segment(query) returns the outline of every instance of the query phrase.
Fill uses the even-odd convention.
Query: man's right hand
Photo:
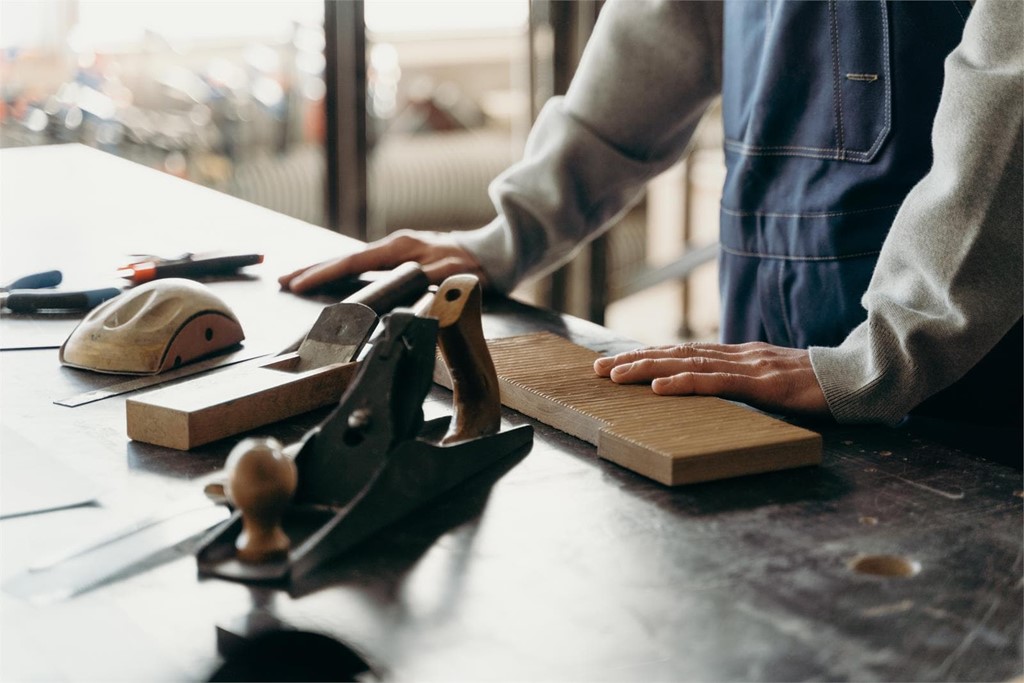
[[[407,261],[418,262],[432,283],[439,283],[450,275],[468,273],[476,275],[485,284],[485,279],[478,262],[472,254],[456,244],[449,233],[401,230],[368,245],[362,251],[309,266],[279,277],[279,282],[283,288],[296,293],[303,293],[342,278],[359,275],[367,271],[391,269]]]

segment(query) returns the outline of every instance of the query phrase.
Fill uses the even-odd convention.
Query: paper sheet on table
[[[81,320],[81,315],[70,316],[60,315],[5,315],[0,316],[0,351],[31,349],[59,348]]]
[[[4,425],[0,430],[0,519],[85,505],[96,502],[97,488],[84,477],[48,454],[12,429]]]

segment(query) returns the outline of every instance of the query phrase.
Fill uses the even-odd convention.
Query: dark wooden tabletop
[[[289,587],[259,587],[198,577],[189,542],[158,553],[111,580],[69,599],[38,601],[0,592],[0,680],[205,680],[225,661],[217,647],[260,622],[328,636],[359,652],[379,678],[418,680],[1004,680],[1022,675],[1022,591],[1024,571],[1021,471],[1001,462],[1019,462],[1021,453],[987,431],[913,421],[897,428],[806,425],[824,434],[822,466],[670,489],[597,458],[591,446],[537,423],[533,450],[490,469]],[[278,291],[276,275],[358,246],[345,238],[81,146],[4,150],[0,157],[0,280],[51,267],[65,270],[68,287],[110,284],[112,271],[131,254],[170,254],[228,248],[268,255],[250,276],[207,283],[238,313],[252,348],[281,349],[310,325],[325,302]],[[97,489],[98,505],[0,520],[0,579],[8,583],[38,559],[196,491],[199,478],[221,467],[235,438],[183,452],[132,442],[125,436],[124,395],[70,409],[52,401],[125,380],[61,367],[54,348],[0,351],[0,473],[6,490],[22,477],[12,458],[13,438],[30,443],[60,470]],[[617,351],[634,345],[602,328],[501,298],[486,303],[485,328],[489,337],[550,329],[598,351]],[[75,321],[3,316],[0,340],[61,341]],[[259,431],[291,443],[326,416],[324,409]],[[276,662],[297,667],[318,657],[308,642],[283,649]],[[909,576],[871,573],[872,556],[888,556]],[[435,388],[427,413],[445,413],[448,392]],[[529,421],[506,410],[509,425]]]

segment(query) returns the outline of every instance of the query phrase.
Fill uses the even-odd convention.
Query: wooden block
[[[600,355],[552,334],[543,333],[489,341],[489,347],[498,373],[502,404],[597,446],[598,455],[666,485],[678,485],[817,464],[821,461],[821,436],[735,403],[712,397],[655,396],[648,385],[618,385],[593,373],[593,361]],[[451,385],[440,363],[434,379],[446,386]]]
[[[300,359],[297,353],[276,357],[260,366],[230,369],[143,394],[126,402],[127,435],[130,439],[182,450],[186,450],[337,402],[348,385],[358,365],[354,362],[333,364],[301,372],[293,372]]]

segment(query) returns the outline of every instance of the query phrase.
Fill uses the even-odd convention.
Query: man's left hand
[[[826,400],[813,371],[807,351],[775,346],[760,341],[742,344],[691,343],[674,346],[644,348],[597,360],[593,367],[597,374],[622,384],[651,383],[654,393],[664,395],[711,395],[742,402],[775,413],[829,416]]]

